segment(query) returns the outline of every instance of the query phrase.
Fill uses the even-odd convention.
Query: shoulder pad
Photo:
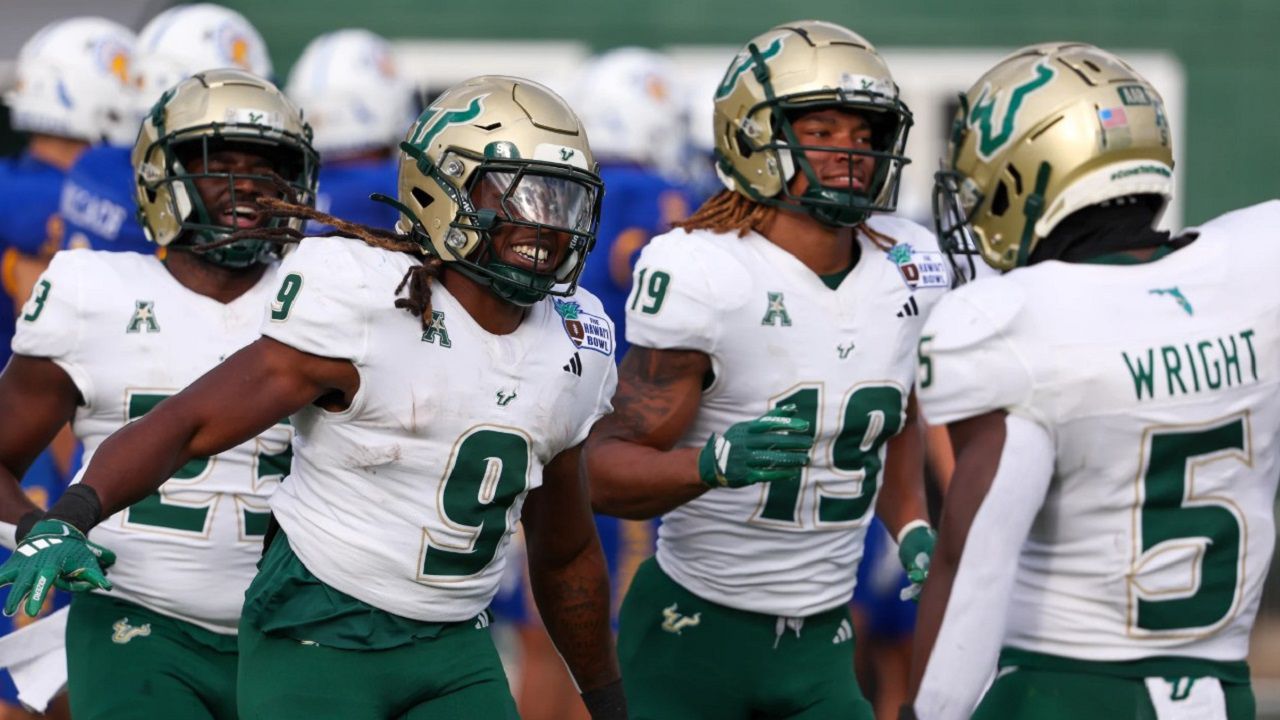
[[[721,310],[734,309],[748,300],[747,293],[751,277],[733,251],[731,243],[742,242],[735,235],[696,230],[692,232],[677,229],[654,238],[642,251],[636,267],[661,268],[681,277],[684,291],[709,307]]]
[[[1273,228],[1280,224],[1280,200],[1270,200],[1261,203],[1231,211],[1215,218],[1199,226],[1188,228],[1188,232],[1208,230],[1223,232],[1231,236],[1252,237],[1261,237],[1262,233],[1257,232],[1259,228]]]
[[[983,279],[965,285],[944,295],[934,307],[922,334],[932,337],[932,347],[936,350],[956,350],[969,347],[1003,333],[1012,325],[1025,300],[1025,292],[1019,284],[1004,276]]]

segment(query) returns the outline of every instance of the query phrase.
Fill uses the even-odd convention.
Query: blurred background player
[[[925,326],[920,353],[919,394],[929,420],[947,425],[957,454],[934,565],[921,601],[912,665],[913,712],[928,719],[1191,718],[1239,720],[1257,716],[1249,663],[1250,638],[1276,541],[1274,511],[1280,464],[1280,333],[1277,329],[1280,203],[1274,200],[1228,213],[1176,236],[1155,227],[1174,195],[1173,146],[1164,100],[1148,80],[1117,56],[1084,43],[1045,43],[1016,50],[978,78],[962,97],[935,187],[938,237],[949,253],[974,254],[1005,274],[964,285],[940,301]]]
[[[258,31],[238,12],[215,4],[178,5],[157,15],[140,31],[129,80],[134,84],[134,105],[130,118],[132,132],[124,144],[133,143],[140,118],[151,110],[162,94],[196,72],[220,68],[240,68],[270,81],[273,71],[266,44]],[[138,222],[133,179],[134,173],[129,147],[101,146],[87,150],[70,169],[63,185],[59,211],[65,230],[62,247],[154,254],[158,248],[148,240]]]
[[[685,151],[687,133],[677,90],[675,70],[670,60],[656,51],[633,47],[614,50],[591,59],[573,85],[577,106],[600,165],[600,173],[606,187],[596,247],[580,278],[580,284],[598,297],[617,327],[615,359],[621,359],[627,348],[623,326],[635,258],[652,237],[663,233],[688,215],[689,199],[677,181]],[[519,582],[515,582],[497,606],[498,611],[517,624],[521,651],[517,687],[520,712],[524,720],[560,720],[586,716],[576,691]],[[597,514],[596,523],[609,567],[615,627],[620,602],[639,564],[654,552],[656,520],[627,520]]]
[[[629,346],[625,339],[625,311],[635,258],[652,237],[666,232],[689,214],[689,197],[677,182],[686,153],[687,127],[679,100],[676,71],[668,57],[651,50],[633,47],[614,50],[592,59],[574,85],[584,123],[600,159],[601,174],[607,186],[597,247],[580,283],[599,297],[619,329],[619,361]]]
[[[270,83],[242,71],[220,69],[183,82],[148,114],[133,152],[137,194],[149,239],[167,250],[163,261],[151,255],[73,249],[56,255],[24,309],[13,345],[16,354],[0,378],[0,416],[14,420],[0,424],[0,468],[17,474],[62,425],[71,420],[91,459],[106,436],[145,414],[257,336],[263,308],[277,287],[274,245],[257,236],[283,224],[257,209],[256,199],[283,195],[273,175],[291,185],[289,200],[309,202],[315,183],[315,159],[300,112]],[[96,526],[93,539],[124,556],[111,570],[113,592],[76,594],[66,628],[67,683],[74,718],[235,718],[236,634],[245,590],[253,576],[267,522],[267,500],[290,467],[292,429],[284,419],[223,453],[186,462],[157,490]],[[29,507],[18,519],[7,502],[0,518],[16,523],[19,540],[39,526],[43,513]],[[237,230],[250,236],[233,244],[208,248]],[[71,501],[85,487],[74,484],[65,496]]]
[[[0,368],[8,361],[17,310],[26,300],[36,278],[61,241],[63,226],[56,213],[65,172],[93,143],[129,141],[131,129],[136,132],[127,84],[135,40],[133,33],[118,23],[95,17],[77,17],[51,23],[35,34],[20,50],[16,66],[17,87],[5,96],[14,129],[29,133],[26,147],[17,157],[0,159],[0,245],[5,293],[0,294]],[[74,464],[74,439],[69,432],[62,435],[51,450],[40,453],[25,471],[21,485],[35,505],[47,508],[65,488]],[[15,693],[6,676],[0,687],[0,701],[14,703]],[[2,618],[0,628],[6,632],[24,624],[27,620]],[[15,482],[9,477],[0,477],[0,483]],[[8,557],[8,549],[0,549],[0,557]]]
[[[393,207],[368,199],[371,192],[395,197],[398,168],[398,144],[417,113],[414,88],[400,74],[386,39],[363,29],[346,29],[318,36],[308,44],[291,70],[285,92],[301,106],[315,132],[314,145],[322,157],[316,209],[353,222],[390,230],[399,216]],[[330,227],[312,221],[308,225],[309,232],[322,233]]]

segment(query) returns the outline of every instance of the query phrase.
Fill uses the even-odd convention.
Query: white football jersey
[[[877,241],[860,229],[861,258],[835,291],[795,257],[762,236],[677,230],[654,239],[638,258],[627,314],[627,339],[647,348],[697,350],[709,355],[715,378],[702,394],[697,416],[677,446],[702,446],[710,435],[759,416],[778,404],[796,404],[799,416],[812,422],[817,438],[801,483],[766,483],[734,489],[716,488],[663,516],[656,558],[665,572],[696,595],[735,609],[800,618],[846,603],[851,598],[864,537],[881,480],[886,441],[901,430],[915,371],[917,344],[924,317],[950,284],[949,268],[932,235],[909,220],[877,215],[867,222]]]
[[[1273,506],[1280,469],[1276,440],[1280,425],[1280,287],[1273,278],[1280,254],[1270,229],[1280,225],[1280,201],[1227,214],[1195,230],[1200,237],[1188,246],[1150,263],[1123,266],[1046,262],[962,287],[938,305],[925,328],[919,388],[923,411],[929,422],[946,423],[1001,409],[1042,424],[1053,437],[1056,457],[1052,482],[1020,555],[1004,644],[1027,650],[1095,661],[1123,661],[1158,655],[1178,655],[1225,661],[1243,660],[1275,540]]]
[[[261,332],[305,352],[351,361],[359,373],[360,387],[347,410],[332,413],[310,405],[292,416],[298,433],[292,474],[270,505],[301,562],[322,582],[386,612],[422,621],[451,622],[473,617],[487,607],[497,589],[526,494],[542,485],[543,467],[560,453],[582,442],[595,421],[606,412],[616,383],[612,326],[595,297],[581,290],[569,300],[546,298],[529,307],[521,325],[509,335],[493,335],[482,329],[440,283],[431,281],[432,324],[425,332],[418,317],[394,306],[397,286],[417,259],[343,238],[309,238],[283,261],[280,291]]]
[[[86,402],[77,409],[72,429],[85,446],[85,467],[106,436],[178,392],[233,353],[256,339],[268,296],[278,287],[272,267],[254,287],[227,305],[183,287],[155,256],[78,249],[59,252],[35,287],[19,318],[12,350],[21,355],[50,358],[68,373]],[[101,522],[89,537],[116,552],[119,560],[109,571],[115,596],[218,633],[235,634],[246,588],[254,576],[268,517],[267,499],[288,469],[292,429],[284,422],[240,446],[210,458],[192,459],[154,494]]]

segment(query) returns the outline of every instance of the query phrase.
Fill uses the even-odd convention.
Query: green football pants
[[[503,668],[487,627],[479,621],[453,624],[434,638],[384,650],[353,650],[333,648],[262,632],[241,621],[238,708],[241,720],[317,720],[325,717],[346,720],[515,720],[518,716]]]
[[[798,621],[728,608],[697,597],[669,578],[652,557],[640,566],[622,605],[620,618],[619,655],[631,720],[873,720],[873,710],[858,688],[853,666],[855,642],[847,608],[843,606]]]
[[[1145,681],[1141,679],[1077,672],[1023,668],[1017,668],[1000,675],[985,695],[973,716],[973,720],[1148,720],[1156,720],[1157,716]],[[1226,703],[1227,717],[1231,720],[1252,720],[1256,717],[1255,700],[1250,686],[1223,682],[1222,688]]]
[[[217,635],[190,624],[155,613],[129,602],[99,594],[84,593],[73,596],[67,625],[68,690],[72,716],[77,720],[154,720],[158,718],[181,718],[185,720],[234,720],[236,716],[236,688],[237,656],[234,636]]]

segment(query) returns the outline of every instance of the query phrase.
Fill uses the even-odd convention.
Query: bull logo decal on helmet
[[[715,94],[717,100],[728,96],[733,90],[742,74],[753,67],[756,61],[754,56],[747,52],[742,52],[735,63],[731,65]],[[780,36],[772,41],[764,50],[760,51],[760,57],[766,61],[781,53],[784,38]]]
[[[984,87],[967,118],[967,124],[979,131],[977,151],[981,159],[988,160],[1011,139],[1015,127],[1016,117],[1027,95],[1047,85],[1056,73],[1047,63],[1038,63],[1033,68],[1034,76],[1022,84],[1016,86],[1011,89],[1007,106],[998,131],[994,130],[994,118],[996,106],[999,100],[998,93],[988,98],[989,87]]]
[[[483,113],[484,107],[483,100],[488,95],[482,95],[471,100],[466,108],[456,109],[443,108],[434,111],[432,115],[420,124],[409,141],[412,145],[424,150],[430,145],[432,139],[444,129],[450,125],[463,124],[473,121]]]

